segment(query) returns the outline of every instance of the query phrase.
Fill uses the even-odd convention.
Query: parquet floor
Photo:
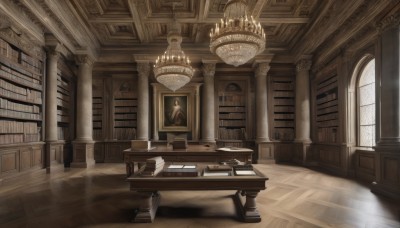
[[[254,165],[271,179],[267,183],[268,189],[261,192],[257,198],[258,208],[262,218],[261,223],[249,224],[240,222],[237,218],[232,197],[233,191],[195,191],[161,192],[161,202],[154,224],[133,224],[129,222],[137,205],[136,193],[129,191],[128,183],[124,181],[125,166],[121,164],[97,164],[94,169],[78,169],[60,170],[47,175],[42,171],[5,181],[0,186],[0,227],[115,227],[166,227],[170,228],[189,227],[323,227],[365,227],[369,228],[384,227],[400,227],[400,203],[391,201],[371,193],[368,187],[355,181],[318,172],[305,168],[286,165]]]

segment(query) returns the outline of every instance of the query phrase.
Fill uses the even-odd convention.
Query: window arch
[[[357,85],[357,91],[358,103],[357,107],[358,119],[358,146],[365,147],[371,147],[375,146],[376,139],[375,130],[376,126],[375,97],[375,59],[370,59],[364,66],[361,70],[358,80]]]

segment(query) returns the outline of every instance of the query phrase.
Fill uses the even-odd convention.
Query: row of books
[[[321,121],[334,120],[338,119],[338,113],[331,113],[329,114],[317,116],[317,121]]]
[[[93,103],[92,106],[93,109],[103,109],[103,104],[101,103]]]
[[[93,97],[92,100],[93,104],[102,104],[103,100],[103,98],[101,97]]]
[[[334,143],[337,142],[337,128],[335,127],[331,128],[318,128],[317,135],[319,143],[320,142],[330,142]]]
[[[292,121],[286,121],[288,120],[283,121],[275,120],[274,123],[274,127],[294,127],[294,120]]]
[[[22,99],[23,98],[28,99],[32,99],[41,98],[41,93],[40,91],[36,91],[28,88],[19,86],[9,82],[2,79],[0,79],[0,88],[1,88],[12,93],[16,95],[20,95]]]
[[[137,112],[137,107],[115,107],[115,113],[133,113]]]
[[[38,128],[37,123],[33,122],[24,122],[9,120],[0,120],[0,134],[4,134],[21,133],[33,134],[39,132]]]
[[[294,90],[294,85],[292,81],[287,81],[289,82],[273,82],[273,89],[276,90]]]
[[[128,140],[135,139],[136,137],[136,129],[134,128],[114,128],[114,138],[118,139],[119,140]]]
[[[57,92],[57,95],[56,95],[58,99],[68,102],[70,101],[70,96],[68,94],[60,93],[62,92]]]
[[[39,113],[40,111],[40,107],[36,105],[30,105],[13,102],[6,99],[0,98],[0,108],[3,109],[13,110],[15,111],[31,113]]]
[[[69,102],[64,100],[58,99],[57,100],[57,106],[66,107],[70,106],[69,105]]]
[[[246,124],[245,120],[219,120],[219,126],[232,127],[242,127],[246,125]]]
[[[279,114],[274,113],[274,116],[273,116],[275,120],[284,119],[293,119],[295,118],[295,114],[287,113],[283,114],[279,113]]]
[[[135,120],[137,118],[137,114],[135,113],[126,113],[124,114],[115,114],[114,117],[115,119],[122,120],[120,119],[125,120],[123,119],[130,120]]]
[[[287,112],[294,113],[295,111],[295,107],[293,106],[276,106],[275,104],[274,108],[274,112]]]
[[[61,115],[57,115],[57,121],[60,122],[68,123],[70,121],[69,116]]]
[[[61,75],[58,75],[57,78],[57,86],[67,90],[71,89],[70,88],[69,83],[66,81],[62,79]]]
[[[103,109],[93,109],[92,112],[93,115],[102,115],[104,111]]]
[[[36,133],[38,134],[0,134],[0,144],[13,144],[31,142],[36,142],[40,141],[40,134]]]
[[[293,128],[275,128],[274,131],[274,136],[275,140],[290,141],[294,140],[295,133]]]
[[[114,101],[114,105],[117,106],[137,106],[137,99],[129,99],[119,100],[115,99]]]
[[[114,127],[136,127],[137,123],[136,124],[136,120],[117,120],[115,121],[114,122]]]
[[[324,109],[317,110],[317,116],[318,116],[330,113],[337,112],[338,112],[338,106],[331,106],[333,107],[329,107]]]
[[[1,55],[5,57],[9,58],[16,62],[18,62],[19,55],[19,51],[11,47],[12,46],[7,43],[9,42],[7,42],[2,39],[0,39],[0,55]]]
[[[317,89],[320,89],[327,86],[328,85],[332,83],[337,82],[337,75],[332,75],[334,76],[331,76],[323,81],[319,83],[318,82]]]
[[[58,127],[57,131],[58,135],[58,139],[61,140],[71,140],[70,136],[70,132],[68,127]]]
[[[322,97],[317,99],[317,105],[319,105],[323,103],[337,99],[337,94],[335,93],[332,93],[328,94]]]
[[[338,100],[332,100],[327,102],[326,102],[318,105],[317,107],[318,111],[320,109],[329,108],[327,107],[337,106],[338,104]]]
[[[1,109],[0,107],[0,116],[10,118],[18,118],[22,119],[37,120],[41,120],[41,114],[21,112],[12,110],[5,109]]]
[[[219,110],[220,114],[222,112],[229,112],[227,113],[236,112],[245,112],[245,107],[221,107],[220,105]]]
[[[93,121],[93,128],[102,128],[102,122],[100,121]]]
[[[335,81],[323,87],[321,87],[319,86],[317,90],[317,94],[321,94],[332,90],[338,87],[338,83],[339,82]]]
[[[42,76],[40,75],[36,75],[18,68],[18,71],[11,68],[2,64],[0,64],[0,75],[4,78],[13,80],[20,83],[31,84],[33,84],[32,87],[36,87],[41,90],[41,86]],[[24,73],[19,73],[22,72]]]
[[[290,98],[295,96],[294,91],[274,91],[273,96],[274,98],[283,97],[288,97]]]
[[[93,129],[93,139],[96,140],[102,140],[103,138],[103,136],[102,129]]]
[[[219,139],[224,140],[244,140],[246,137],[246,132],[245,128],[235,129],[219,128]]]
[[[39,60],[31,57],[22,52],[21,51],[20,59],[21,65],[38,73],[42,73],[43,65],[42,61]]]
[[[23,95],[7,90],[0,87],[0,96],[6,97],[12,99],[25,101],[31,103],[41,104],[42,102],[42,98],[37,96],[41,96],[41,94],[42,93],[27,89],[27,95]]]
[[[295,104],[295,99],[293,98],[275,98],[274,101],[274,105],[277,106],[294,106]]]
[[[245,113],[222,113],[220,114],[219,115],[219,119],[245,119]]]
[[[329,127],[337,127],[339,124],[339,120],[337,119],[333,120],[329,120],[325,121],[317,122],[317,127],[322,127],[320,128]]]
[[[93,115],[92,120],[95,121],[102,121],[102,115],[95,114],[97,115]]]

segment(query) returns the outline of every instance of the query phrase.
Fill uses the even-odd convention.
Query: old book
[[[194,177],[198,176],[198,172],[197,168],[167,168],[163,170],[163,176],[168,177]]]
[[[232,169],[232,167],[228,165],[208,165],[207,168],[209,171],[231,171]]]

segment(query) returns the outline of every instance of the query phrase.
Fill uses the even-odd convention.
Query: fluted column
[[[397,11],[396,13],[388,16],[378,24],[379,36],[376,49],[377,101],[377,131],[378,141],[375,149],[377,153],[376,172],[376,180],[373,184],[372,189],[373,192],[382,194],[388,197],[396,199],[400,199],[400,175],[398,171],[400,168],[400,13]]]
[[[256,141],[259,143],[266,142],[270,142],[269,135],[268,117],[267,104],[267,74],[270,68],[269,63],[259,63],[257,67],[255,72],[256,82],[256,135]]]
[[[77,98],[76,111],[77,115],[76,122],[76,138],[73,144],[74,149],[73,158],[73,162],[71,163],[71,167],[88,167],[94,165],[94,150],[93,152],[94,143],[92,137],[93,124],[92,121],[92,74],[93,60],[87,55],[79,55],[76,57],[76,61],[79,66],[78,74],[77,89]]]
[[[216,64],[214,63],[204,63],[202,68],[204,80],[203,95],[203,99],[202,106],[203,104],[202,115],[202,141],[205,143],[215,143],[215,117],[214,94],[214,79]]]
[[[149,136],[149,79],[150,67],[149,62],[137,62],[138,77],[138,101],[137,124],[137,139],[142,140],[148,140]]]
[[[309,71],[311,66],[311,62],[310,58],[302,58],[297,62],[296,69],[297,72],[296,77],[296,97],[295,95],[296,103],[296,108],[295,112],[296,120],[296,135],[295,142],[310,142],[310,91],[309,86],[310,82],[309,77]]]
[[[57,126],[57,63],[60,56],[60,53],[53,49],[55,48],[50,48],[47,52],[47,64],[46,87],[46,92],[45,103],[46,107],[45,112],[45,141],[49,142],[58,141]]]

